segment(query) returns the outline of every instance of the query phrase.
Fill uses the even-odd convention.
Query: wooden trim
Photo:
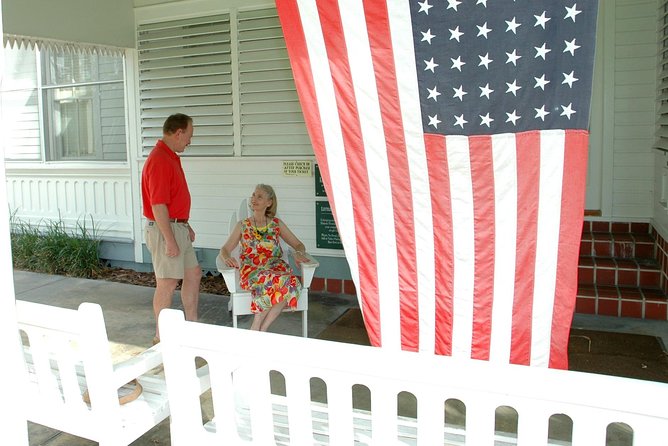
[[[584,214],[585,217],[594,217],[592,216],[598,217],[602,216],[602,211],[600,210],[595,210],[585,209]]]

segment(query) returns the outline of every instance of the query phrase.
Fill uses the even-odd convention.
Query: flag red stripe
[[[511,363],[529,365],[531,350],[531,327],[534,286],[534,278],[536,255],[536,247],[538,216],[540,164],[540,135],[538,131],[516,134],[517,166],[517,240],[515,278],[515,298],[513,304],[512,338],[511,345]]]
[[[495,212],[495,198],[493,160],[491,137],[487,136],[469,137],[469,145],[471,165],[471,174],[474,209],[475,269],[473,321],[473,327],[471,351],[471,357],[475,359],[488,360],[490,355],[492,309],[494,297],[495,236],[494,218]]]
[[[558,250],[557,271],[557,283],[555,293],[555,299],[552,323],[549,368],[568,369],[568,341],[577,292],[577,269],[584,211],[584,191],[586,187],[588,132],[580,130],[567,130],[565,144],[564,176],[562,186],[562,208],[560,222],[560,241]]]
[[[432,211],[433,215],[435,278],[435,354],[451,356],[452,352],[453,305],[454,269],[452,219],[452,213],[449,201],[443,197],[450,197],[450,184],[444,136],[427,134],[424,139],[427,159],[430,191],[432,191],[431,198]]]
[[[375,1],[364,0],[364,5],[370,46],[376,79],[380,107],[386,143],[393,202],[395,233],[398,259],[402,350],[417,351],[419,346],[419,323],[417,293],[417,277],[412,196],[408,161],[395,71],[388,14],[386,5]],[[390,222],[377,222],[377,224],[386,224]]]
[[[330,67],[344,144],[350,182],[358,258],[362,305],[367,329],[372,345],[382,346],[380,326],[381,317],[378,296],[374,227],[371,208],[367,166],[362,135],[354,91],[352,87],[353,83],[347,51],[347,47],[337,3],[326,0],[317,0],[317,6]]]

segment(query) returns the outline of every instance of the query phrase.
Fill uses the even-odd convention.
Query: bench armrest
[[[308,253],[297,253],[291,250],[291,254],[296,263],[297,256],[307,259],[307,260],[299,264],[299,267],[301,271],[302,280],[302,284],[304,288],[309,288],[316,268],[319,266],[319,262]]]
[[[227,288],[230,293],[236,293],[239,289],[239,269],[226,265],[220,254],[216,258],[216,265],[218,270],[222,275],[225,282]]]
[[[118,388],[144,374],[150,370],[162,364],[162,352],[160,342],[154,346],[133,357],[114,365],[113,380],[114,378],[114,386]]]

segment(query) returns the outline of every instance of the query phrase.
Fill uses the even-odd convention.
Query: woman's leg
[[[271,309],[270,310],[266,310],[259,313],[255,313],[253,319],[252,324],[250,328],[250,330],[260,331],[262,323],[267,315]]]
[[[269,327],[276,319],[280,314],[287,303],[287,300],[284,300],[279,303],[273,306],[267,311],[263,312],[266,316],[259,322],[260,324],[259,331],[267,331]]]

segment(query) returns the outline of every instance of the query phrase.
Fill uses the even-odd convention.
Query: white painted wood
[[[105,325],[101,308],[98,304],[84,303],[75,310],[17,300],[18,327],[24,337],[24,378],[29,383],[22,397],[26,402],[26,418],[33,422],[108,445],[128,445],[169,415],[169,407],[164,378],[149,372],[162,363],[161,343],[120,364],[113,364],[109,348]],[[117,389],[136,378],[144,389],[138,398],[123,405],[119,403]],[[85,403],[82,395],[87,389],[91,403]]]
[[[49,221],[62,221],[67,229],[76,230],[78,224],[85,225],[89,231],[94,224],[97,236],[132,239],[132,190],[128,167],[118,168],[78,170],[72,169],[28,169],[22,170],[15,168],[8,173],[7,186],[7,198],[10,211],[19,220],[37,225],[45,225]]]
[[[572,446],[605,446],[607,427],[612,423],[625,423],[633,430],[634,446],[654,446],[658,434],[668,429],[668,413],[664,410],[668,392],[668,384],[578,372],[504,364],[399,351],[223,327],[185,321],[181,311],[164,310],[159,319],[167,383],[172,409],[172,446],[197,444],[201,446],[224,444],[262,445],[271,444],[360,444],[378,445],[413,444],[520,445],[564,445],[562,441],[548,438],[548,421],[553,414],[566,414],[573,422]],[[196,377],[189,368],[198,355],[208,362],[215,417],[202,427]],[[466,410],[465,428],[444,424],[444,402],[453,398],[462,401]],[[507,407],[506,413],[516,411],[518,416],[518,435],[495,431],[495,414],[500,407]],[[412,393],[418,404],[417,418],[397,415],[397,395],[402,392]],[[352,407],[352,385],[365,385],[371,394],[371,412]],[[314,376],[326,383],[326,403],[311,402],[310,381]],[[269,370],[283,374],[286,382],[286,396],[270,394]],[[429,443],[420,438],[429,434]],[[265,436],[273,430],[273,439]]]

